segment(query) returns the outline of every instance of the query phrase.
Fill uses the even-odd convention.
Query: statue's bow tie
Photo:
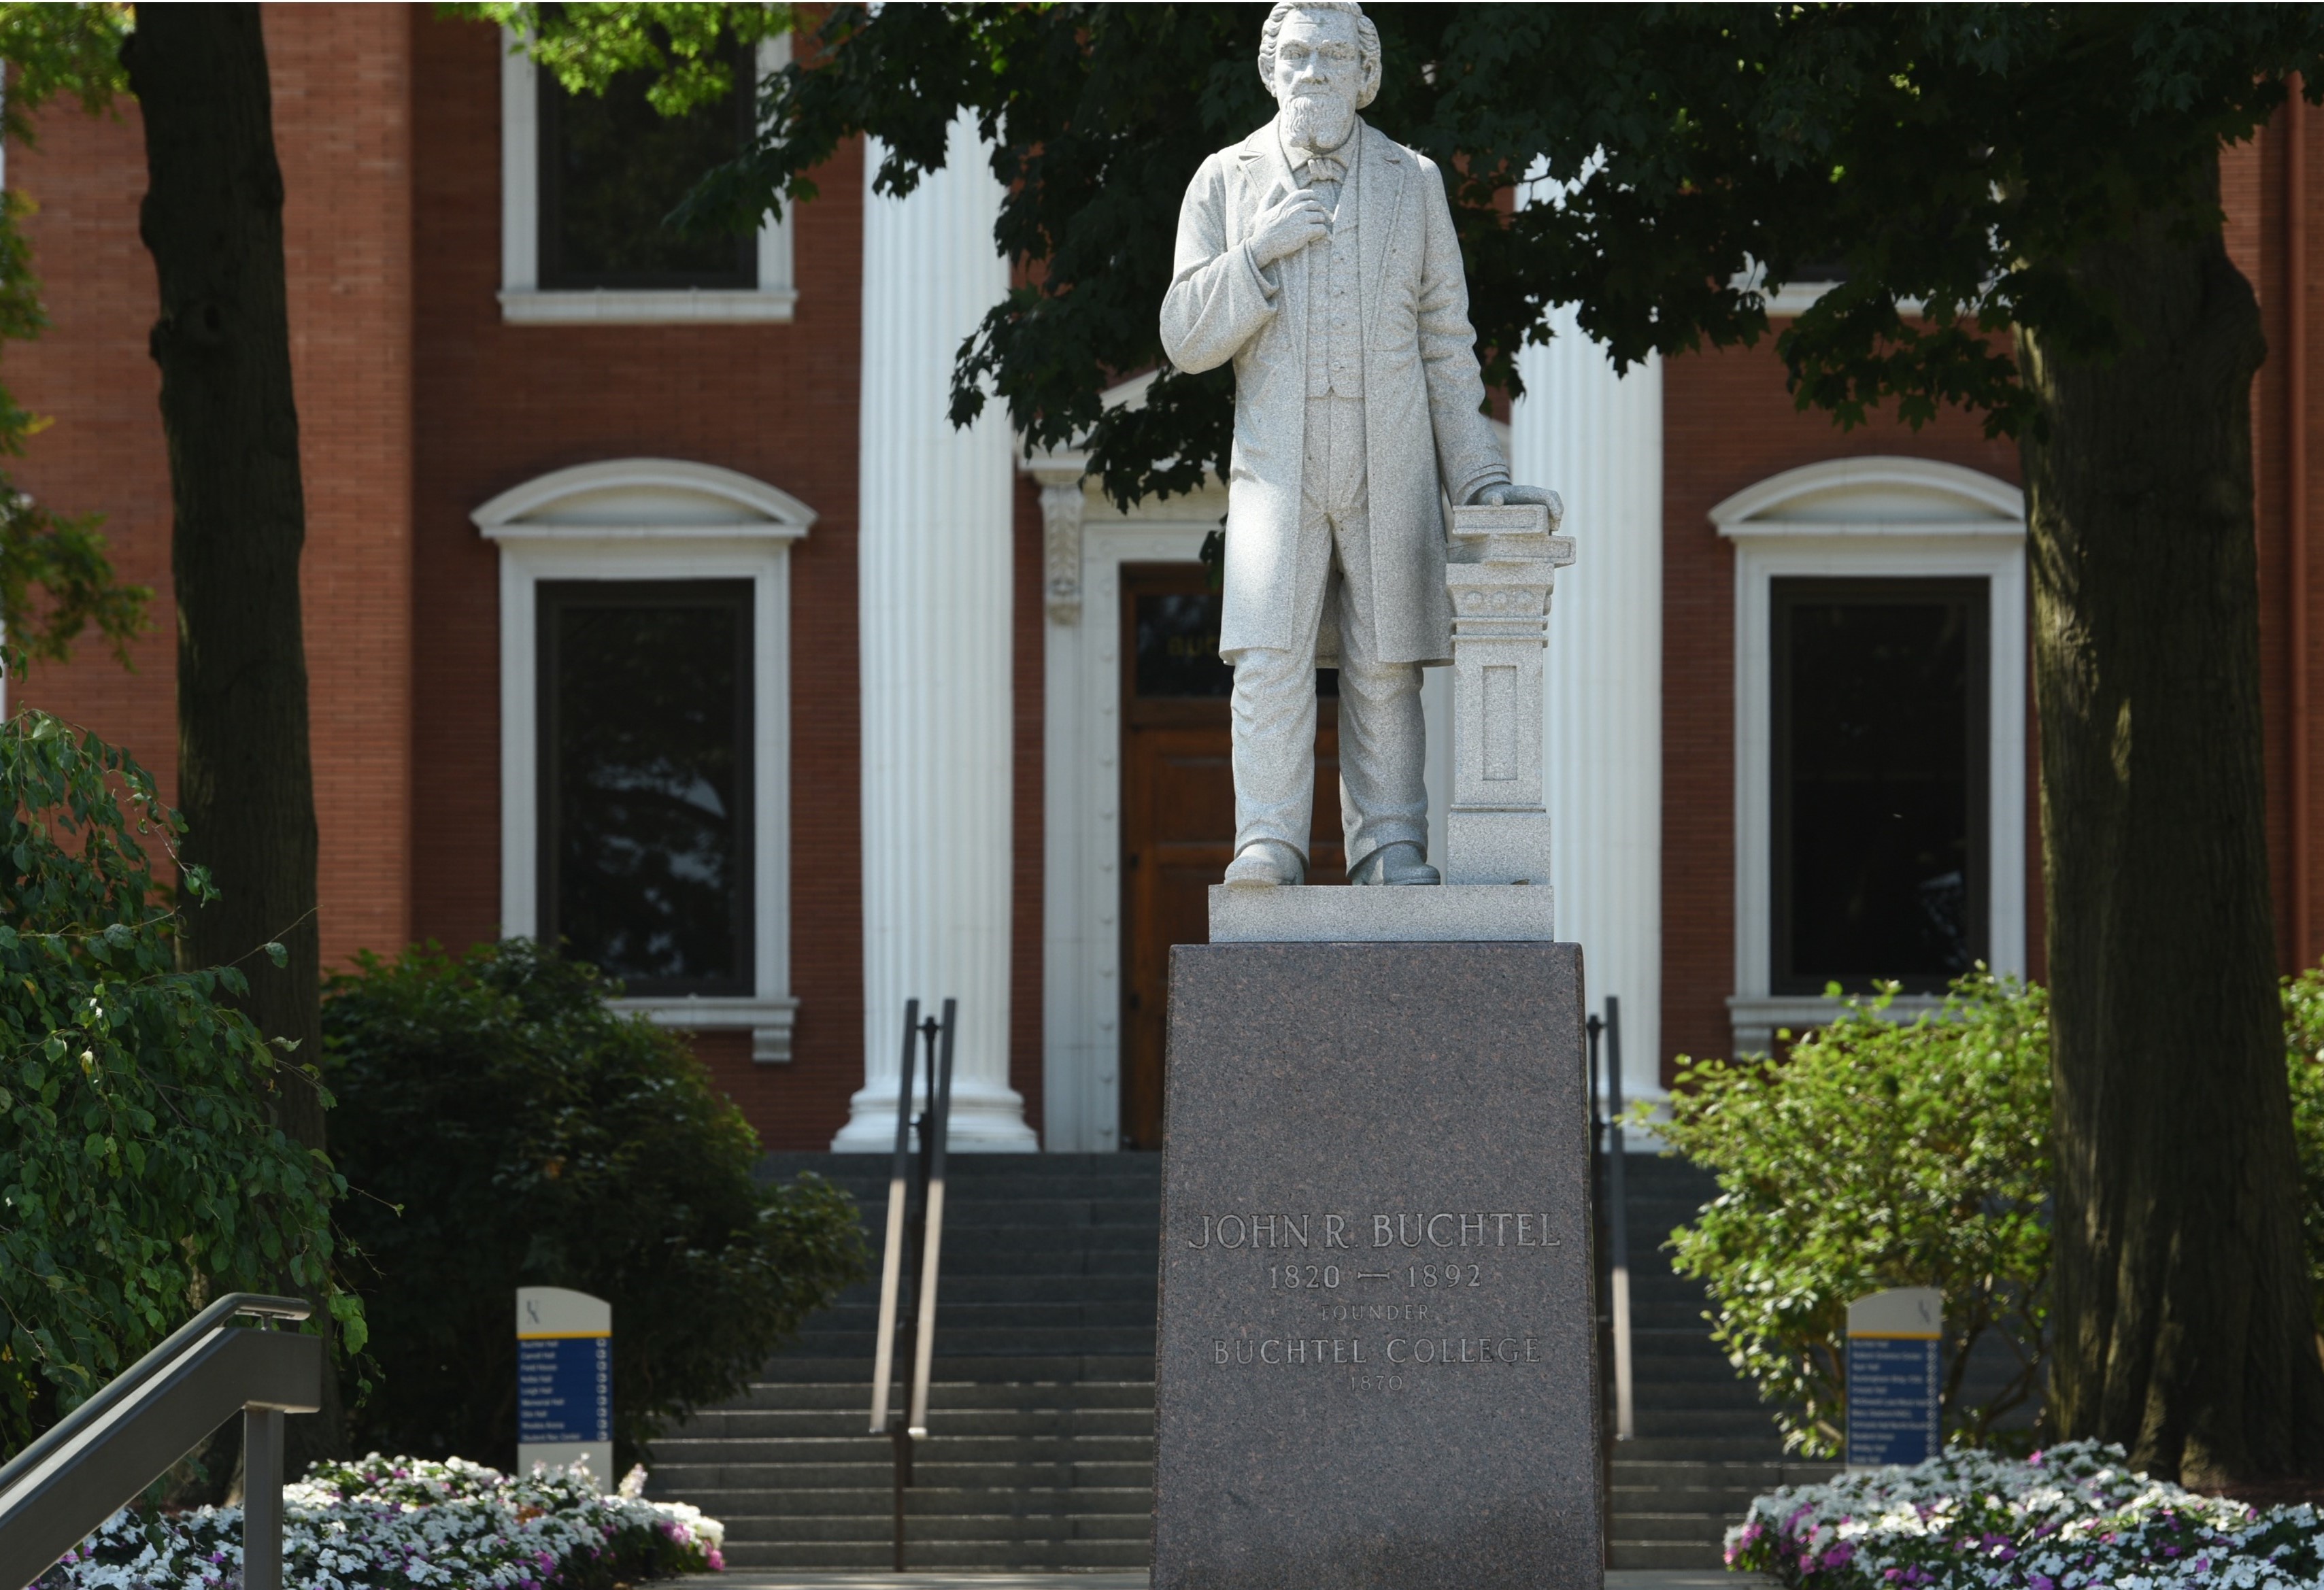
[[[1301,164],[1300,170],[1303,181],[1308,184],[1328,181],[1338,182],[1343,179],[1346,169],[1344,161],[1334,156],[1319,154],[1308,157]]]

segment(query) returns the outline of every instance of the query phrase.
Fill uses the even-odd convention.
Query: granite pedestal
[[[1154,1590],[1563,1590],[1603,1582],[1581,949],[1572,943],[1448,942],[1418,943],[1247,942],[1176,947],[1172,951],[1157,1380]]]

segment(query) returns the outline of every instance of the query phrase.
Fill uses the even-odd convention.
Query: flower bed
[[[2324,1590],[2324,1520],[2310,1504],[2260,1510],[2129,1472],[2122,1448],[2079,1441],[2019,1461],[1962,1450],[1914,1466],[1863,1470],[1822,1484],[1785,1488],[1755,1499],[1743,1523],[1728,1533],[1725,1557],[1730,1568],[1762,1572],[1797,1590],[2158,1590],[2165,1586],[2227,1585],[2254,1590]]]
[[[584,1474],[550,1469],[519,1478],[459,1458],[438,1463],[373,1455],[356,1463],[315,1465],[305,1479],[284,1489],[284,1585],[298,1590],[611,1590],[616,1584],[722,1568],[723,1525],[687,1504],[647,1502],[637,1494],[643,1472],[635,1470],[617,1494],[602,1495]],[[122,1511],[38,1581],[35,1590],[238,1590],[241,1582],[242,1512],[235,1507],[204,1508],[171,1515]]]

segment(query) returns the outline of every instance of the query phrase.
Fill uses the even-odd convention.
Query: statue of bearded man
[[[1366,124],[1357,114],[1378,93],[1382,67],[1378,32],[1353,0],[1282,0],[1265,22],[1258,64],[1279,106],[1274,120],[1204,162],[1182,203],[1172,282],[1160,312],[1161,340],[1176,368],[1194,373],[1232,362],[1238,397],[1226,535],[1221,657],[1235,670],[1231,703],[1237,839],[1227,885],[1263,887],[1304,882],[1311,842],[1317,666],[1338,666],[1342,818],[1351,883],[1430,884],[1419,670],[1451,657],[1443,501],[1555,503],[1548,492],[1514,484],[1485,413],[1462,259],[1439,168]]]

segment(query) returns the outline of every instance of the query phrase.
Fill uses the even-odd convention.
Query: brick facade
[[[611,457],[667,456],[727,467],[790,492],[820,516],[791,556],[793,990],[802,1000],[791,1065],[753,1066],[743,1034],[703,1034],[697,1048],[773,1149],[825,1148],[862,1076],[854,556],[862,172],[853,147],[816,175],[824,196],[797,214],[797,320],[788,326],[506,326],[500,317],[500,45],[492,29],[412,10],[417,72],[429,89],[416,131],[414,539],[422,576],[415,596],[416,747],[414,933],[459,947],[495,933],[499,911],[498,559],[467,515],[494,494],[555,469]]]
[[[278,155],[285,183],[284,245],[308,527],[300,592],[308,633],[324,962],[339,966],[358,948],[395,948],[410,935],[412,298],[410,13],[400,7],[329,6],[265,13]],[[159,305],[151,262],[137,236],[137,205],[144,188],[142,127],[134,102],[124,99],[115,118],[89,118],[68,102],[44,115],[38,148],[14,151],[10,179],[41,207],[31,232],[54,329],[9,363],[20,398],[57,421],[25,460],[21,483],[66,511],[102,510],[120,575],[157,590],[152,629],[133,649],[137,671],[126,674],[90,649],[73,666],[34,674],[23,697],[127,745],[171,786],[175,765],[173,611],[168,602],[171,513],[166,457],[158,419],[159,375],[144,346]]]
[[[467,516],[492,495],[556,468],[607,458],[657,455],[729,467],[792,492],[820,516],[791,554],[793,990],[802,1001],[791,1065],[753,1065],[743,1033],[704,1034],[696,1048],[774,1149],[825,1147],[862,1078],[855,545],[861,335],[862,150],[844,148],[796,216],[797,319],[788,325],[509,326],[500,317],[500,51],[493,31],[415,5],[268,7],[309,534],[305,565],[326,962],[430,938],[458,951],[500,927],[498,556]],[[56,425],[34,440],[20,481],[62,510],[103,510],[121,574],[156,588],[155,621],[126,673],[93,648],[16,686],[16,694],[124,743],[170,781],[175,745],[167,473],[146,334],[155,313],[152,269],[135,232],[144,165],[135,105],[105,119],[60,105],[42,115],[39,146],[9,150],[8,181],[41,206],[31,232],[54,329],[8,356],[12,390]],[[1733,980],[1733,558],[1706,514],[1725,495],[1797,464],[1877,452],[1933,457],[2015,481],[2016,453],[1955,414],[1915,434],[1884,418],[1849,434],[1793,408],[1771,347],[1674,358],[1665,368],[1664,1052],[1724,1053]],[[2292,724],[2287,217],[2285,141],[2273,133],[2224,162],[2230,248],[2262,295],[2272,355],[2258,381],[2255,422],[2271,803],[2286,965],[2318,948],[2293,942],[2292,808]],[[1042,1082],[1043,565],[1038,491],[1027,480],[1015,495],[1010,1077],[1038,1128]],[[2040,972],[2038,817],[2029,796],[2029,941]],[[2309,779],[2302,823],[2324,832],[2324,777]],[[2314,568],[2299,597],[2310,631],[2319,623]],[[2312,115],[2306,133],[2311,184],[2320,153]],[[2300,446],[2317,452],[2313,412]]]
[[[1785,390],[1784,366],[1765,342],[1757,349],[1700,353],[1672,360],[1665,366],[1665,553],[1663,916],[1663,1061],[1665,1083],[1674,1055],[1726,1055],[1733,1048],[1726,1000],[1735,988],[1735,577],[1733,552],[1710,522],[1709,510],[1733,492],[1788,469],[1830,458],[1903,454],[1959,464],[2014,483],[2019,478],[2015,447],[1986,440],[1977,420],[1950,413],[1916,432],[1884,415],[1845,433],[1822,413],[1798,413]],[[2038,877],[2029,881],[2029,896],[2040,895]]]

